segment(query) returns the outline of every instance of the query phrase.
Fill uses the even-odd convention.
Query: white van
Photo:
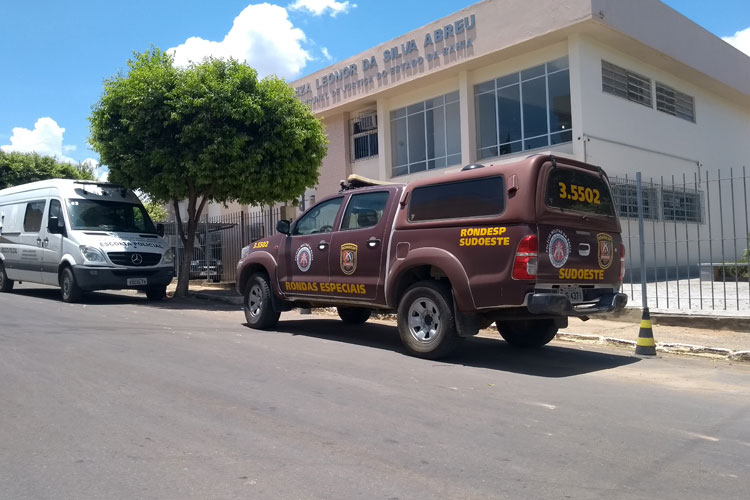
[[[145,291],[149,300],[162,300],[174,275],[173,252],[162,238],[163,228],[158,231],[137,196],[132,192],[116,184],[62,179],[51,179],[0,190],[0,292],[11,292],[15,281],[40,283],[60,286],[63,301],[74,302],[80,299],[83,292],[106,289],[136,289]]]

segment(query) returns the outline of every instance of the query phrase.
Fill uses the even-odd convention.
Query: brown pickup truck
[[[411,183],[360,187],[342,183],[342,191],[317,203],[292,223],[282,219],[277,226],[278,234],[255,242],[245,249],[237,269],[237,289],[244,297],[245,316],[251,328],[268,329],[275,326],[282,312],[297,307],[336,307],[344,323],[364,324],[373,310],[397,312],[398,331],[410,354],[434,359],[451,353],[460,340],[495,322],[502,337],[514,346],[540,347],[553,339],[558,329],[567,325],[567,317],[615,311],[625,307],[627,296],[619,292],[624,272],[624,246],[607,176],[601,168],[561,157],[536,155],[517,162],[495,165],[469,165],[461,171]]]

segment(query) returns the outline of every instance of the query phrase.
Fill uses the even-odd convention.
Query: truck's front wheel
[[[527,348],[538,348],[543,346],[553,340],[557,333],[558,327],[553,319],[541,319],[537,320],[498,322],[497,327],[500,334],[506,342],[516,347]]]
[[[262,273],[255,273],[250,277],[246,287],[244,298],[244,310],[246,319],[249,326],[256,329],[267,329],[272,328],[277,324],[280,317],[280,312],[274,311],[272,303],[272,291],[267,276]]]
[[[459,338],[457,334],[449,287],[435,281],[421,281],[411,286],[404,294],[399,304],[397,320],[400,336],[409,353],[415,356],[430,359],[435,359],[446,356],[455,351]]]

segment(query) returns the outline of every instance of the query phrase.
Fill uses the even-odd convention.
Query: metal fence
[[[282,208],[275,208],[249,212],[239,212],[213,217],[205,216],[201,218],[196,233],[195,247],[191,259],[190,279],[206,280],[212,282],[234,282],[236,278],[236,265],[239,260],[242,248],[257,240],[275,233],[276,224],[282,217]],[[171,245],[176,256],[175,262],[176,272],[179,273],[180,263],[185,257],[182,242],[178,234],[176,221],[165,222],[165,237]],[[183,223],[186,232],[186,223]]]
[[[750,312],[750,235],[748,177],[744,168],[654,178],[636,174],[636,178],[611,178],[614,200],[621,217],[627,269],[624,288],[633,303],[652,308],[701,311],[705,310]]]

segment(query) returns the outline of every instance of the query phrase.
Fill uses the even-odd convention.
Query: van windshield
[[[72,227],[76,230],[93,230],[119,232],[139,232],[156,234],[156,230],[145,208],[141,205],[131,203],[84,199],[73,199],[68,201],[67,205]]]

